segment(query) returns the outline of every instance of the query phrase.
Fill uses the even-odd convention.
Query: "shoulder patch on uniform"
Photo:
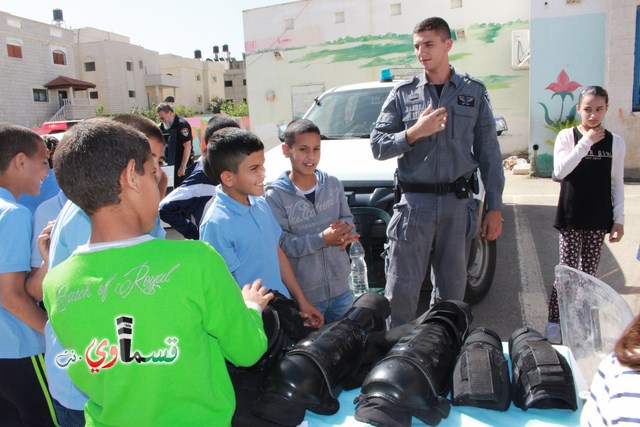
[[[183,128],[180,130],[181,134],[185,137],[188,137],[189,135],[189,129],[187,128]]]
[[[415,77],[411,79],[405,80],[398,82],[394,88],[395,89],[397,89],[403,86],[413,83],[417,78],[417,76],[415,76]]]
[[[475,105],[475,97],[467,95],[458,95],[457,98],[457,104],[462,106],[469,107],[474,107]]]
[[[482,80],[479,79],[466,73],[465,72],[464,78],[468,79],[468,80],[476,83],[481,85],[482,87],[486,89],[486,87]]]

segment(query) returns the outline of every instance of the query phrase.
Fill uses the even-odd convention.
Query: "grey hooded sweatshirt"
[[[265,197],[283,231],[280,240],[280,245],[290,262],[296,277],[307,299],[313,304],[333,298],[349,290],[350,259],[346,251],[342,251],[337,247],[326,245],[321,233],[335,220],[344,220],[352,225],[353,217],[348,206],[342,183],[338,179],[316,169],[317,185],[314,204],[305,197],[297,193],[296,189],[289,177],[289,171],[285,172],[276,180],[266,187]]]

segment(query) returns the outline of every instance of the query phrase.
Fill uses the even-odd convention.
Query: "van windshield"
[[[368,138],[374,127],[382,106],[391,89],[391,85],[386,87],[372,88],[328,93],[316,102],[306,118],[314,122],[319,128],[323,136],[330,139],[357,138]]]

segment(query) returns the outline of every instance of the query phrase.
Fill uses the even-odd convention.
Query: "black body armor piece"
[[[531,408],[546,409],[570,409],[574,411],[578,408],[574,381],[571,369],[566,359],[554,349],[552,345],[536,330],[525,327],[515,331],[509,339],[509,352],[513,368],[512,392],[514,405],[524,410]]]
[[[373,367],[365,379],[361,389],[361,394],[354,400],[357,404],[355,418],[360,421],[379,426],[410,426],[412,415],[430,425],[435,425],[448,416],[451,404],[445,399],[449,391],[452,371],[464,337],[472,320],[471,307],[460,301],[442,301],[434,306],[423,321],[396,343],[385,357]]]
[[[469,406],[502,411],[506,411],[509,407],[511,401],[510,396],[510,381],[508,363],[503,354],[501,340],[497,333],[487,328],[476,328],[468,334],[463,345],[453,373],[452,392],[452,401],[454,405]]]
[[[365,293],[355,301],[352,307],[342,319],[325,326],[298,342],[271,370],[265,379],[263,395],[253,403],[252,413],[261,418],[287,426],[295,426],[302,423],[306,409],[321,415],[333,415],[340,409],[337,397],[341,389],[341,384],[357,371],[364,353],[364,346],[369,332],[384,330],[386,317],[390,314],[389,302],[384,296],[374,293]]]

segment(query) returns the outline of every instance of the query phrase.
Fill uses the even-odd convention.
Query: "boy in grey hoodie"
[[[284,155],[291,160],[292,170],[284,172],[279,178],[266,187],[265,197],[283,231],[279,244],[287,256],[306,297],[325,316],[325,324],[338,319],[352,306],[353,298],[349,285],[350,259],[344,248],[358,236],[350,233],[354,229],[353,218],[348,206],[342,183],[336,178],[316,169],[320,158],[320,129],[312,122],[304,118],[290,122],[285,131],[285,142],[282,146]]]

